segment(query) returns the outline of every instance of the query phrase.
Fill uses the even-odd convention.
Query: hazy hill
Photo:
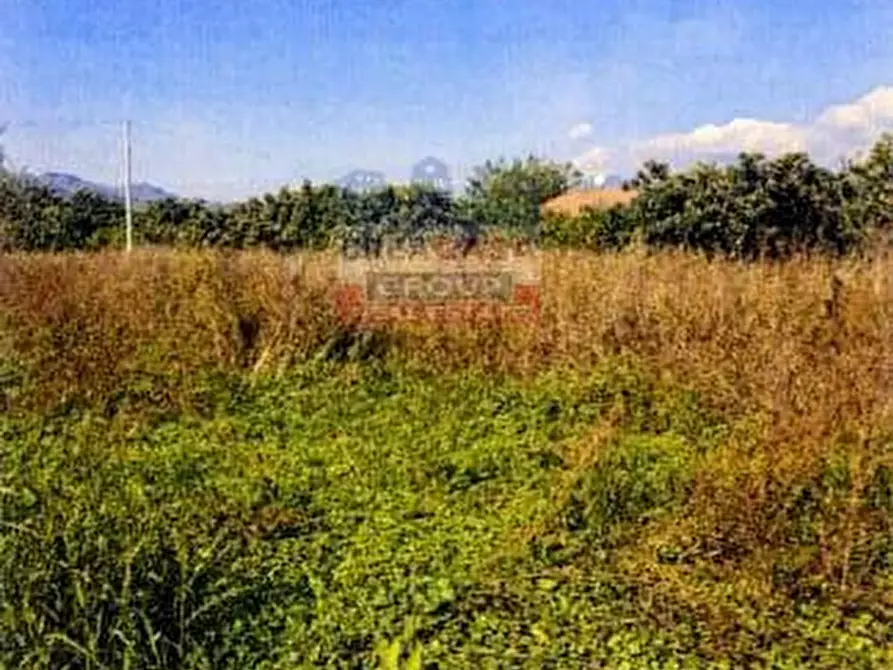
[[[120,187],[86,180],[73,174],[60,172],[48,172],[38,175],[37,180],[47,186],[55,192],[61,195],[71,195],[80,190],[90,190],[110,199],[123,200],[123,192]],[[150,183],[142,182],[132,184],[132,198],[135,203],[149,202],[177,197],[176,195]]]

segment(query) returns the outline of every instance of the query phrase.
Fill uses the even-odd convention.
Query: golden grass
[[[285,259],[262,253],[215,253],[139,250],[129,257],[119,253],[6,256],[0,260],[0,303],[12,349],[34,373],[50,404],[75,397],[102,398],[110,395],[129,378],[139,375],[164,375],[171,378],[197,371],[224,371],[285,365],[314,351],[332,336],[335,325],[325,291],[326,281],[314,275],[326,268],[320,261],[307,267],[300,256]]]
[[[631,355],[676,378],[704,390],[726,410],[769,412],[776,426],[797,424],[798,440],[806,438],[802,419],[812,417],[810,440],[823,440],[831,424],[841,427],[852,417],[888,417],[893,365],[893,261],[888,256],[858,261],[797,260],[777,265],[716,262],[681,253],[648,254],[636,251],[612,254],[555,251],[541,254],[543,315],[541,328],[519,329],[511,323],[456,333],[434,329],[414,335],[415,353],[434,354],[445,366],[451,360],[524,370],[560,363],[584,367],[611,356]],[[175,366],[249,367],[260,369],[283,365],[311,354],[339,329],[330,296],[337,274],[337,257],[327,253],[285,257],[265,252],[173,252],[141,249],[130,257],[117,253],[7,256],[0,258],[0,300],[8,334],[20,355],[39,358],[75,383],[94,365],[102,374],[132,363],[149,348]],[[825,417],[821,429],[813,420]]]

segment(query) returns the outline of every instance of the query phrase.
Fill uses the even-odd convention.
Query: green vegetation
[[[769,265],[714,262],[688,255],[546,255],[543,328],[528,332],[501,323],[451,331],[399,329],[363,334],[341,330],[326,298],[325,256],[136,252],[132,255],[25,255],[0,258],[0,667],[19,668],[569,668],[880,668],[893,664],[893,419],[890,415],[893,276],[890,258]]]
[[[135,244],[184,248],[265,248],[283,252],[334,247],[370,253],[379,252],[384,244],[420,248],[436,237],[475,237],[481,233],[504,230],[528,236],[535,234],[540,220],[539,205],[571,185],[573,174],[569,166],[557,165],[530,157],[525,161],[490,163],[478,169],[465,195],[459,197],[422,185],[390,186],[364,193],[306,182],[299,187],[265,194],[234,205],[217,206],[198,201],[167,199],[138,207],[134,219]],[[55,251],[122,246],[124,205],[85,191],[67,199],[26,178],[0,171],[0,251]]]
[[[536,239],[541,231],[541,205],[577,185],[582,175],[572,165],[547,162],[529,157],[525,160],[504,161],[489,161],[477,169],[469,181],[465,195],[460,201],[460,206],[465,208],[467,217],[485,231],[499,230],[510,235],[530,239]]]
[[[722,167],[703,163],[676,173],[667,164],[647,163],[629,184],[639,193],[631,203],[606,210],[588,209],[573,217],[541,213],[543,203],[577,185],[580,175],[572,166],[529,157],[524,160],[488,162],[478,168],[463,193],[457,196],[422,186],[390,186],[361,194],[310,182],[225,207],[195,201],[169,200],[150,204],[137,211],[135,219],[136,244],[182,247],[265,248],[284,252],[335,247],[371,253],[380,251],[383,245],[421,247],[435,238],[509,237],[534,240],[552,248],[619,249],[641,242],[652,248],[686,249],[737,259],[786,258],[802,253],[846,254],[863,251],[887,234],[893,214],[893,135],[885,135],[862,161],[851,161],[835,171],[818,166],[805,154],[788,154],[770,160],[759,154],[742,154],[736,163]],[[43,187],[9,174],[0,176],[0,250],[69,250],[121,246],[123,206],[84,192],[63,200]]]
[[[885,135],[862,162],[850,162],[837,173],[814,164],[806,154],[788,154],[769,160],[759,154],[741,154],[737,162],[724,167],[701,163],[683,172],[673,173],[666,164],[648,162],[629,185],[639,194],[628,206],[616,206],[606,210],[589,209],[574,217],[551,215],[544,224],[546,241],[554,246],[602,250],[623,248],[639,240],[651,248],[672,248],[706,252],[710,255],[752,260],[759,257],[782,258],[812,252],[840,255],[872,246],[878,236],[886,235],[893,213],[893,135]]]
[[[806,596],[783,614],[738,603],[736,632],[719,638],[693,605],[657,601],[623,560],[626,553],[638,553],[657,525],[684,512],[703,459],[739,428],[711,415],[693,395],[667,390],[631,369],[608,362],[589,374],[555,371],[525,382],[477,374],[426,376],[379,364],[309,365],[250,386],[240,379],[220,380],[209,390],[218,400],[207,413],[142,425],[81,411],[53,418],[6,416],[2,421],[2,521],[6,532],[0,549],[0,659],[7,667],[196,668],[376,667],[376,649],[396,641],[426,667],[680,667],[722,660],[730,667],[773,662],[775,667],[878,667],[889,661],[890,629],[876,605]],[[684,550],[669,544],[650,548],[669,566],[687,561]],[[830,474],[821,493],[832,496],[846,490],[846,470]],[[878,481],[870,494],[890,510],[890,482]],[[774,600],[798,588],[779,573]],[[804,499],[804,534],[812,532]],[[609,415],[612,431],[598,437]]]

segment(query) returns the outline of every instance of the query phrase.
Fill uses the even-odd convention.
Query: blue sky
[[[355,167],[381,169],[397,180],[406,177],[412,162],[431,153],[462,169],[491,158],[535,151],[561,159],[588,158],[594,169],[624,171],[650,152],[660,157],[674,141],[694,156],[706,144],[718,151],[751,141],[777,143],[780,137],[837,154],[893,120],[893,108],[886,110],[893,72],[893,0],[826,0],[821,3],[707,0],[513,0],[378,0],[374,3],[343,0],[250,0],[228,3],[207,0],[103,1],[99,0],[0,0],[0,120],[12,122],[5,141],[15,165],[61,169],[112,182],[120,175],[120,119],[131,118],[134,124],[134,176],[187,194],[216,198],[237,197],[304,178],[331,179]],[[816,132],[816,124],[839,105],[870,111],[869,128]],[[721,129],[691,142],[692,132],[709,123]],[[725,127],[735,119],[751,119],[754,123]]]

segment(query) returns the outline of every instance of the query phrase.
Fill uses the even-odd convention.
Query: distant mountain
[[[69,173],[53,172],[41,173],[36,177],[37,181],[43,184],[59,195],[70,196],[80,190],[88,190],[113,200],[123,201],[123,194],[120,188],[106,184],[89,181]],[[177,197],[176,195],[154,185],[144,182],[138,182],[131,185],[132,199],[134,203],[145,203]]]

